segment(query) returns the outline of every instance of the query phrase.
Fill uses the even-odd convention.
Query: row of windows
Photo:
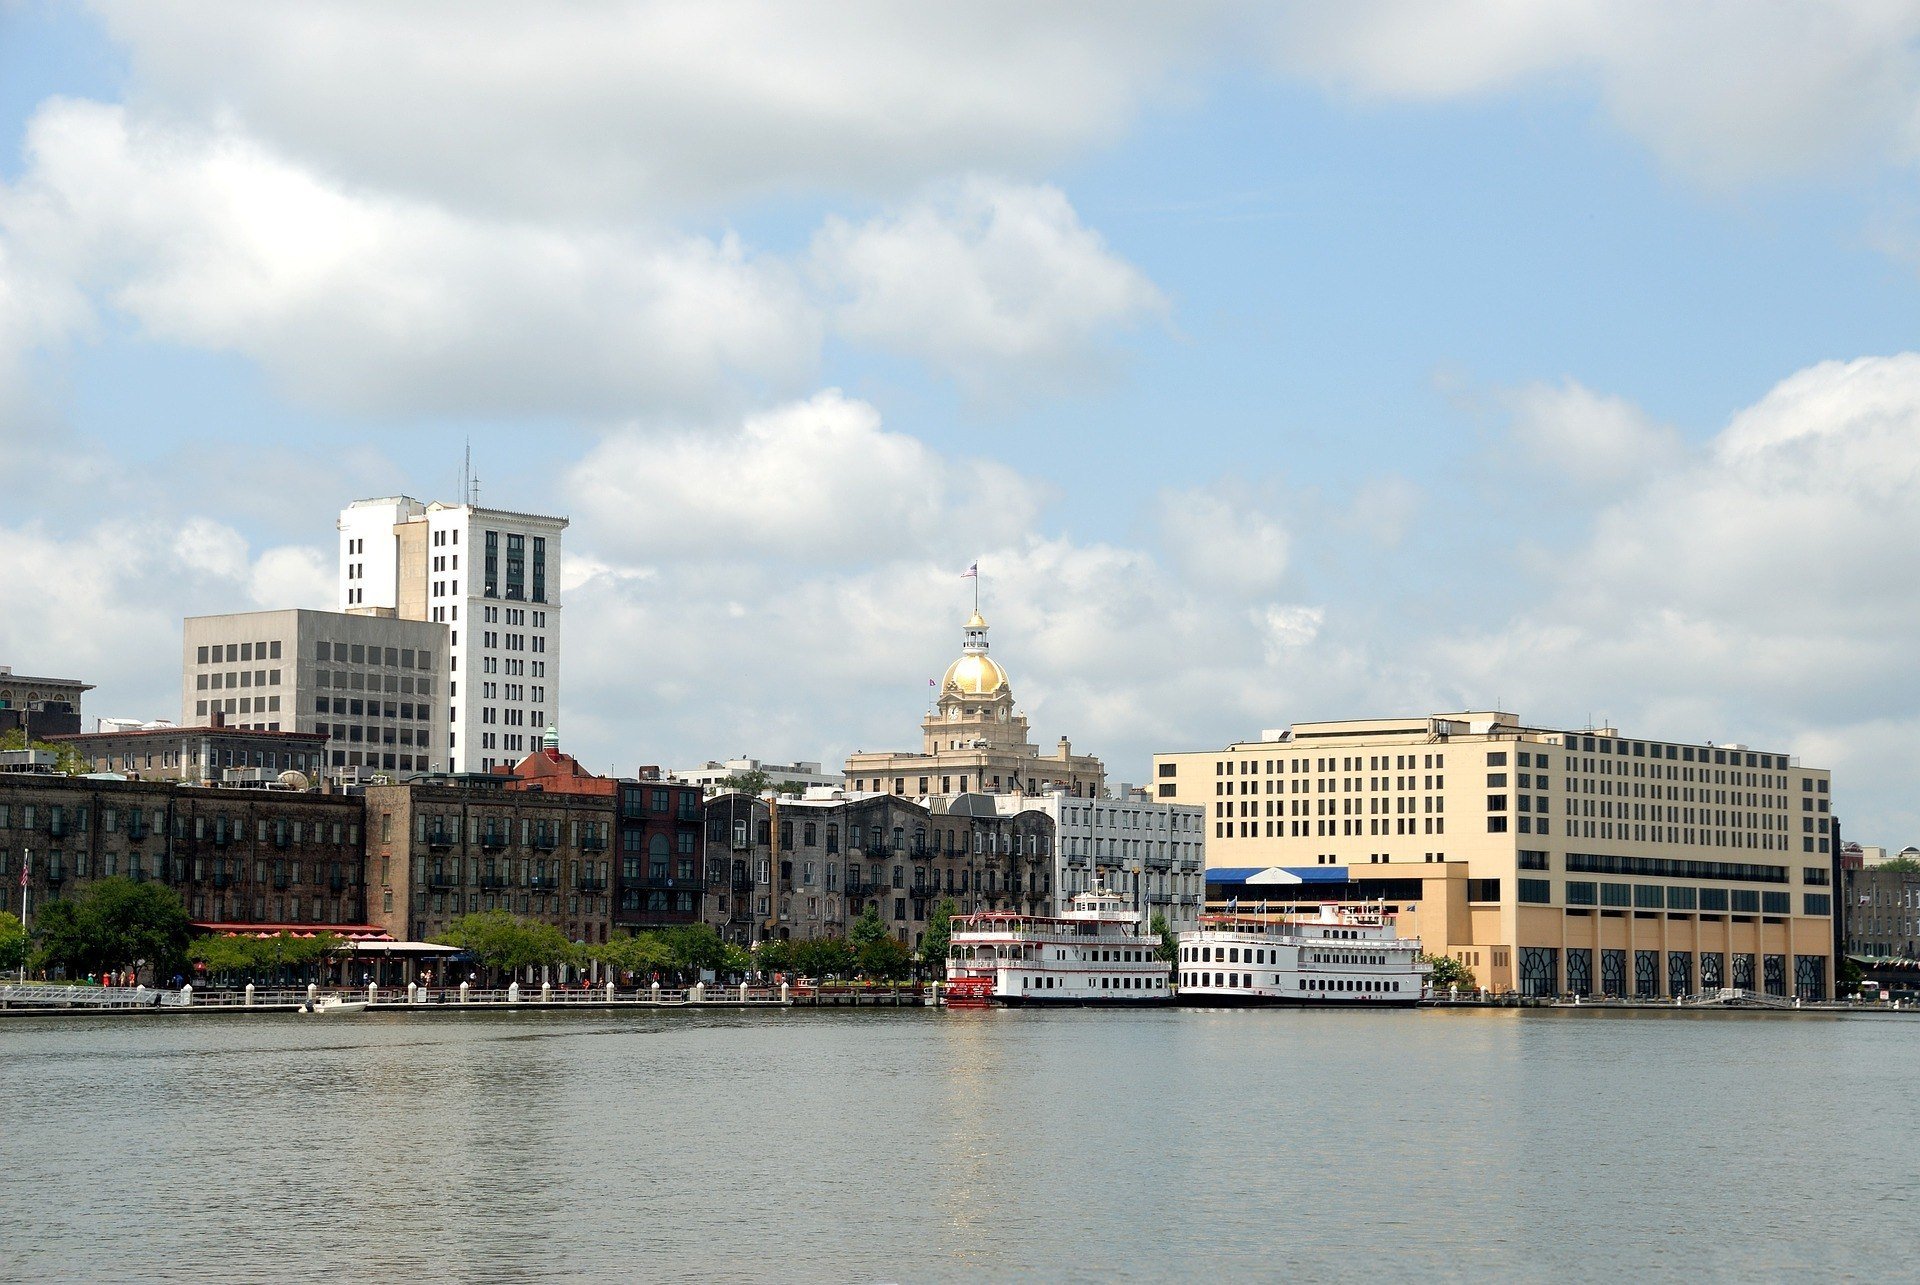
[[[314,659],[318,661],[357,665],[366,665],[413,670],[431,670],[435,668],[435,652],[426,649],[399,648],[365,644],[316,641],[314,648]]]
[[[44,827],[54,838],[67,833],[88,834],[94,815],[90,806],[45,805],[0,803],[0,829],[16,828],[30,830]],[[326,822],[284,818],[258,819],[258,840],[300,843],[304,841],[359,844],[360,836],[359,822]],[[248,831],[240,815],[174,815],[173,832],[175,838],[213,839],[217,842],[240,841]],[[162,810],[128,809],[127,822],[130,835],[164,831]],[[117,808],[102,808],[101,820],[106,832],[115,832],[120,817]]]

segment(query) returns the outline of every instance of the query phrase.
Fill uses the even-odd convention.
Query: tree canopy
[[[890,935],[875,906],[869,905],[853,923],[849,929],[848,938],[857,950]]]
[[[1457,985],[1461,990],[1476,989],[1477,983],[1471,970],[1461,961],[1445,955],[1427,955],[1423,953],[1419,958],[1431,966],[1428,983],[1438,991]]]
[[[36,916],[34,927],[39,946],[34,956],[37,967],[63,966],[70,975],[120,969],[143,961],[159,973],[171,972],[184,962],[191,931],[189,916],[179,895],[165,886],[118,876],[97,881],[76,899],[50,902]]]
[[[544,922],[522,919],[504,910],[474,912],[454,919],[435,942],[465,949],[482,966],[505,974],[536,966],[579,963],[582,953],[559,928]]]
[[[67,775],[82,774],[90,769],[90,765],[71,744],[49,742],[36,739],[29,745],[25,731],[15,728],[0,734],[0,751],[17,751],[27,749],[51,753],[56,756],[56,770]]]
[[[1164,962],[1172,963],[1178,959],[1178,934],[1172,930],[1163,914],[1155,913],[1150,918],[1150,931],[1160,940],[1156,952],[1156,958]]]
[[[918,956],[925,963],[931,965],[943,964],[949,951],[951,938],[951,922],[958,909],[952,898],[943,898],[935,906],[923,934]]]
[[[0,912],[0,972],[18,969],[26,960],[29,944],[27,935],[17,917],[8,912]]]
[[[1920,859],[1904,856],[1897,856],[1878,863],[1869,868],[1902,873],[1920,873]]]
[[[189,959],[204,965],[208,974],[223,975],[265,976],[287,969],[303,969],[338,956],[347,945],[346,939],[330,932],[301,937],[283,932],[266,937],[214,934],[204,936],[193,942],[188,951]]]

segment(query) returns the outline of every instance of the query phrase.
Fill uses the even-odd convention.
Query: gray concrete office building
[[[446,761],[448,644],[446,624],[383,616],[291,609],[187,618],[183,632],[182,724],[205,727],[217,711],[228,725],[270,731],[317,732],[328,736],[326,775],[347,776],[426,771]]]

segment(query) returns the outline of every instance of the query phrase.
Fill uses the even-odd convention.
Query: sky
[[[485,504],[567,515],[560,734],[569,751],[616,772],[747,755],[782,762],[917,745],[930,682],[957,653],[976,560],[992,644],[1043,747],[1066,735],[1119,780],[1144,781],[1153,752],[1217,746],[1302,720],[1498,708],[1545,727],[1615,726],[1646,738],[1745,743],[1830,768],[1848,837],[1897,846],[1920,840],[1920,516],[1920,3],[1433,0],[1339,4],[664,4],[0,3],[0,664],[93,682],[88,715],[176,718],[182,616],[334,603],[334,520],[350,499],[399,493],[454,500],[469,443]]]

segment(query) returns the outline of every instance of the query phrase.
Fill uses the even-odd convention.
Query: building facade
[[[639,779],[618,782],[618,857],[614,917],[615,925],[632,933],[700,923],[705,915],[706,886],[703,793],[701,787],[664,779],[656,769],[643,769]]]
[[[439,624],[388,617],[292,609],[187,618],[183,627],[182,725],[199,728],[220,717],[229,729],[302,732],[327,736],[325,775],[366,778],[377,773],[428,772],[447,738],[448,630]]]
[[[122,774],[132,779],[216,784],[234,780],[271,784],[283,772],[295,772],[315,784],[327,773],[329,733],[227,727],[217,723],[211,726],[138,728],[96,732],[56,738],[56,742],[70,746],[96,772]]]
[[[992,797],[977,795],[919,801],[884,795],[789,799],[729,794],[706,801],[708,920],[729,940],[744,945],[771,938],[805,940],[844,936],[852,922],[870,907],[907,950],[919,950],[929,918],[943,900],[952,899],[957,911],[1012,910],[1045,915],[1054,905],[1054,838],[1051,818],[1034,806],[1003,815]]]
[[[556,925],[575,943],[605,942],[611,925],[611,850],[615,796],[511,788],[510,776],[429,778],[366,787],[368,919],[398,939],[427,940],[446,931],[454,918],[496,909]]]
[[[192,786],[160,781],[125,781],[24,773],[0,775],[0,852],[15,875],[26,857],[32,907],[44,907],[50,900],[75,897],[100,878],[119,876],[161,882],[180,893],[192,919],[201,926],[357,927],[366,924],[362,852],[362,812],[359,798],[310,790]],[[16,876],[5,880],[5,909],[20,914],[22,893]]]
[[[923,742],[920,752],[856,752],[847,758],[845,775],[849,791],[883,793],[907,798],[963,795],[968,793],[1043,795],[1060,790],[1073,797],[1100,797],[1104,788],[1104,767],[1098,758],[1074,754],[1066,737],[1060,738],[1053,753],[1044,756],[1029,739],[1028,719],[1016,709],[1007,673],[989,654],[987,622],[976,611],[963,628],[963,650],[939,682],[935,708],[922,722]]]
[[[1622,736],[1614,730],[1533,729],[1503,711],[1309,724],[1214,752],[1156,755],[1157,798],[1204,807],[1212,891],[1245,911],[1250,900],[1357,899],[1388,903],[1430,951],[1460,958],[1483,985],[1535,994],[1676,995],[1730,985],[1812,998],[1832,994],[1834,826],[1829,772],[1802,767],[1786,755],[1730,745],[1683,744]]]
[[[93,686],[77,680],[15,674],[11,666],[0,665],[0,734],[24,729],[30,739],[42,739],[79,732],[82,727],[82,698]]]
[[[1159,802],[1145,790],[1121,784],[1110,798],[1080,799],[1058,791],[1033,801],[997,796],[1001,810],[1028,805],[1046,814],[1055,827],[1055,896],[1061,907],[1096,884],[1130,899],[1145,915],[1160,914],[1174,932],[1195,927],[1205,902],[1205,815],[1201,806]]]
[[[1895,960],[1920,963],[1920,870],[1910,870],[1901,865],[1888,870],[1881,862],[1844,871],[1844,911],[1846,919],[1845,952],[1865,960]]]
[[[448,732],[436,750],[433,768],[457,773],[486,772],[513,763],[539,747],[543,728],[559,723],[561,615],[561,537],[568,519],[461,504],[426,503],[404,496],[353,502],[339,517],[340,609],[356,615],[387,615],[445,626],[449,676],[444,701]]]

